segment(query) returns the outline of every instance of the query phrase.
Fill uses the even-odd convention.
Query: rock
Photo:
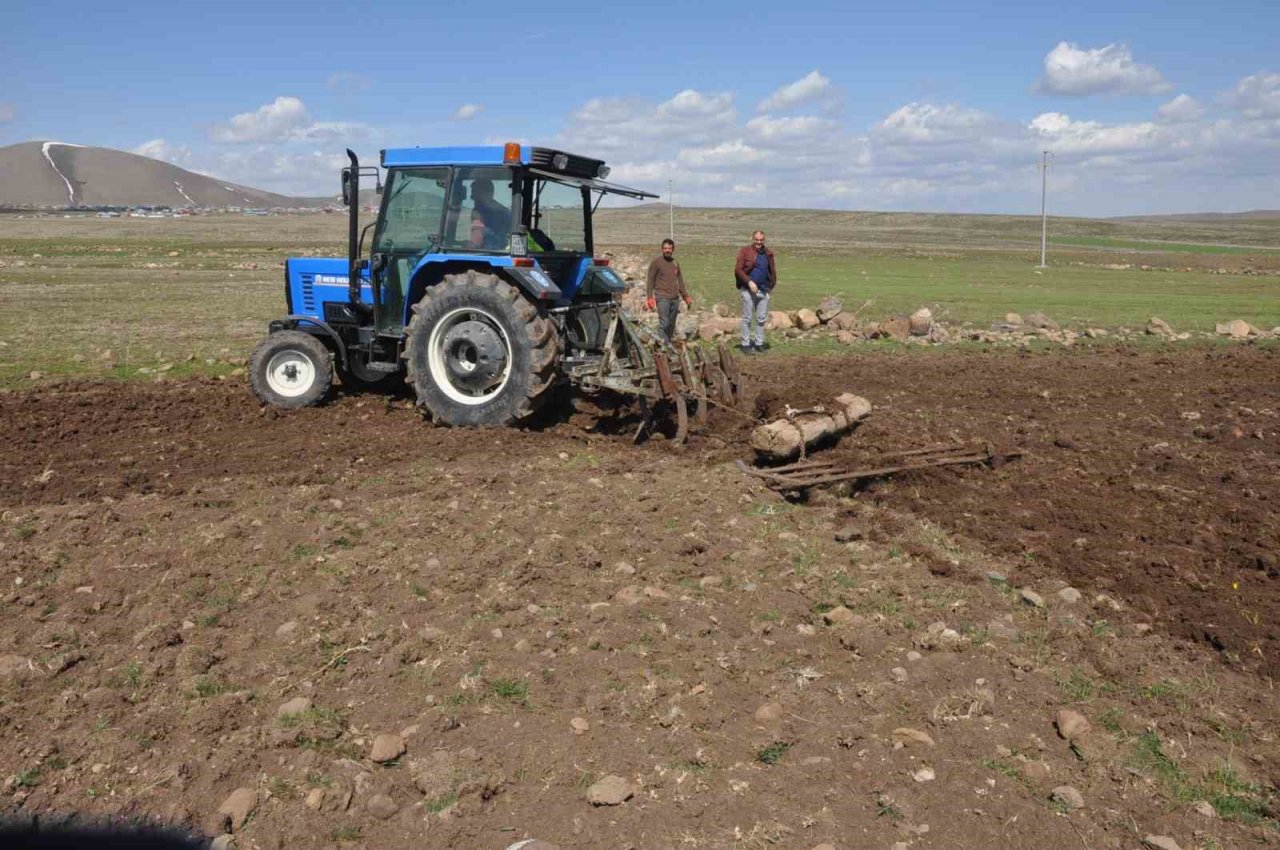
[[[936,742],[926,733],[910,727],[898,727],[892,731],[891,736],[895,744],[910,748],[923,746],[934,747]]]
[[[1019,589],[1019,595],[1023,602],[1037,608],[1044,608],[1046,603],[1043,598],[1037,593],[1027,588]]]
[[[0,655],[0,679],[15,678],[34,672],[33,664],[30,659],[12,654]]]
[[[320,788],[313,788],[307,795],[304,801],[307,808],[318,811],[322,806],[324,801],[325,795],[324,789]]]
[[[1145,329],[1145,333],[1149,335],[1156,335],[1164,337],[1173,337],[1177,335],[1170,325],[1160,318],[1153,317],[1149,321]]]
[[[243,827],[256,805],[257,800],[255,791],[250,788],[241,787],[232,792],[223,802],[218,809],[218,813],[229,826],[231,832],[237,832]]]
[[[570,720],[570,726],[574,735],[582,735],[590,730],[590,722],[581,717],[575,717]]]
[[[532,647],[531,643],[526,639],[523,638],[515,642],[513,649],[517,652],[522,653],[527,653],[531,651]]]
[[[918,652],[914,650],[907,652],[906,657],[908,661],[913,662],[921,660],[924,657]]]
[[[384,763],[395,759],[404,754],[406,750],[406,743],[400,735],[391,733],[384,733],[376,736],[370,752],[370,759],[376,763]]]
[[[1084,799],[1080,791],[1072,786],[1066,785],[1056,787],[1052,791],[1050,797],[1053,801],[1060,804],[1069,810],[1076,810],[1084,807]]]
[[[276,713],[278,718],[294,715],[302,714],[312,707],[311,699],[304,697],[296,697],[279,706]]]
[[[1192,808],[1197,814],[1207,818],[1216,818],[1218,814],[1214,806],[1207,801],[1202,800],[1193,803]]]
[[[779,721],[782,717],[784,713],[784,709],[780,703],[771,701],[763,704],[755,711],[754,716],[755,720],[762,723],[771,723]]]
[[[635,792],[633,786],[622,777],[614,775],[607,775],[588,788],[586,798],[591,805],[598,806],[613,806],[622,804],[633,796]]]
[[[716,575],[708,575],[699,579],[699,588],[706,589],[720,587],[724,585],[724,577]]]
[[[859,329],[859,320],[854,313],[843,312],[829,320],[828,326],[837,330],[849,331],[856,333]]]
[[[822,299],[817,312],[817,316],[822,323],[827,323],[843,312],[843,304],[840,299],[834,296],[827,296]]]
[[[235,850],[235,843],[232,835],[224,833],[212,839],[209,845],[209,850]]]
[[[857,335],[850,331],[842,330],[838,330],[835,334],[835,339],[839,344],[846,345],[850,345],[855,344],[858,340]]]
[[[834,533],[834,541],[841,543],[846,543],[863,539],[865,534],[864,529],[856,525],[846,525]]]
[[[912,773],[913,780],[919,783],[933,781],[936,777],[936,773],[932,768],[925,766]]]
[[[836,850],[835,845],[828,843],[824,843],[819,845],[814,846],[811,850]]]
[[[1226,336],[1235,339],[1244,339],[1250,336],[1252,332],[1255,336],[1258,331],[1248,323],[1240,319],[1236,319],[1225,323],[1220,323],[1216,325],[1216,333],[1221,336]]]
[[[275,635],[277,639],[288,640],[293,638],[298,629],[299,625],[296,621],[289,621],[280,625],[275,631]]]
[[[506,850],[561,850],[558,846],[536,839],[526,839],[507,846]]]
[[[898,342],[904,342],[910,337],[910,319],[905,316],[898,316],[880,324],[879,329],[880,336],[889,338]]]
[[[816,313],[806,308],[797,311],[795,324],[802,330],[809,330],[816,327],[821,323]]]
[[[891,669],[890,673],[894,680],[899,683],[905,683],[909,677],[907,670],[904,668],[899,666]]]
[[[1147,847],[1153,850],[1181,850],[1180,846],[1172,837],[1159,835],[1149,835],[1143,838],[1143,844]]]
[[[1030,759],[1020,755],[1017,760],[1017,772],[1027,780],[1034,783],[1042,782],[1048,778],[1051,772],[1049,765],[1043,761]]]
[[[374,794],[365,802],[365,808],[372,816],[384,821],[396,814],[399,810],[398,804],[389,796],[385,794]]]
[[[1071,709],[1063,708],[1058,711],[1055,718],[1055,725],[1060,736],[1067,741],[1072,741],[1088,733],[1091,729],[1091,724],[1084,715]]]
[[[613,598],[615,602],[627,605],[636,605],[643,601],[644,597],[643,593],[640,587],[636,585],[629,585],[616,592]]]
[[[1005,313],[1004,322],[1011,325],[1020,325],[1024,324],[1023,318],[1020,314],[1013,312]]]
[[[933,324],[933,316],[931,310],[926,307],[918,310],[908,318],[910,335],[920,337],[928,335]]]
[[[733,317],[733,311],[729,306],[723,303],[716,303],[712,309],[714,315],[721,318]]]
[[[782,311],[769,311],[766,328],[770,330],[786,330],[795,326],[789,314]]]
[[[1043,313],[1037,312],[1026,315],[1025,319],[1025,324],[1038,329],[1055,331],[1060,329],[1058,323]]]
[[[697,331],[698,339],[714,339],[727,334],[732,334],[740,328],[740,319],[728,317],[710,317],[699,323]]]
[[[1076,604],[1081,600],[1082,596],[1079,590],[1071,587],[1066,587],[1059,590],[1057,594],[1060,600],[1067,604]]]
[[[822,616],[824,621],[827,625],[847,625],[853,622],[856,615],[853,611],[842,605],[825,612]]]

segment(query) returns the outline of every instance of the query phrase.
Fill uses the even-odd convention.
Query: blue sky
[[[350,9],[323,3],[126,4],[29,4],[8,15],[0,46],[0,144],[46,139],[135,150],[224,178],[288,193],[331,194],[346,145],[371,158],[381,147],[525,140],[561,146],[610,159],[616,177],[661,190],[672,179],[678,203],[1024,213],[1038,208],[1037,151],[1054,150],[1051,204],[1060,213],[1090,215],[1280,207],[1280,3],[1111,3],[811,3],[487,4],[380,3]]]

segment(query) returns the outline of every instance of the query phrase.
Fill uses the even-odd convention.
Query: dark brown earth
[[[259,410],[240,381],[71,384],[0,396],[0,772],[5,778],[0,812],[16,817],[72,812],[160,819],[217,834],[228,827],[215,811],[239,787],[252,803],[237,845],[501,848],[527,836],[574,848],[795,847],[1137,847],[1145,834],[1171,834],[1185,847],[1274,846],[1278,659],[1280,444],[1280,351],[1240,348],[751,359],[745,369],[768,407],[812,404],[852,390],[876,404],[872,418],[827,455],[870,463],[878,453],[955,440],[1021,448],[1026,457],[1003,467],[919,472],[794,506],[735,469],[750,420],[724,412],[684,450],[629,443],[629,423],[579,415],[532,430],[453,431],[426,426],[402,399],[342,396],[326,407],[286,415]],[[606,774],[625,778],[635,795],[619,806],[591,806],[586,790]],[[1094,729],[1070,746],[1053,727],[1062,706],[1085,713]],[[384,765],[369,759],[375,736],[400,733],[408,751]],[[1060,784],[1080,789],[1086,807],[1069,813],[1048,796]],[[299,696],[312,701],[304,715],[279,719],[279,706]],[[894,744],[904,726],[927,733],[934,743]],[[1224,817],[1204,818],[1191,804],[1209,800]],[[1022,586],[1043,596],[1044,608],[1022,602]],[[1084,596],[1072,604],[1056,593],[1069,584]]]

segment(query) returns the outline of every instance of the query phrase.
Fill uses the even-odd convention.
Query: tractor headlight
[[[556,153],[552,159],[552,165],[558,170],[563,171],[567,169],[569,160],[567,155],[563,153]]]
[[[611,168],[603,164],[599,166],[597,173],[597,177],[602,180],[607,178],[611,172]]]

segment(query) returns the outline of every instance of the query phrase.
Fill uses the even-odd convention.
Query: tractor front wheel
[[[474,271],[447,276],[429,290],[415,308],[406,339],[407,372],[421,407],[436,421],[453,426],[512,425],[528,418],[547,400],[556,376],[560,344],[553,322],[509,283],[495,275]]]
[[[264,404],[287,409],[316,405],[324,399],[331,387],[333,376],[332,355],[323,343],[310,334],[295,330],[273,332],[256,347],[249,361],[248,369],[251,388],[256,397]]]

